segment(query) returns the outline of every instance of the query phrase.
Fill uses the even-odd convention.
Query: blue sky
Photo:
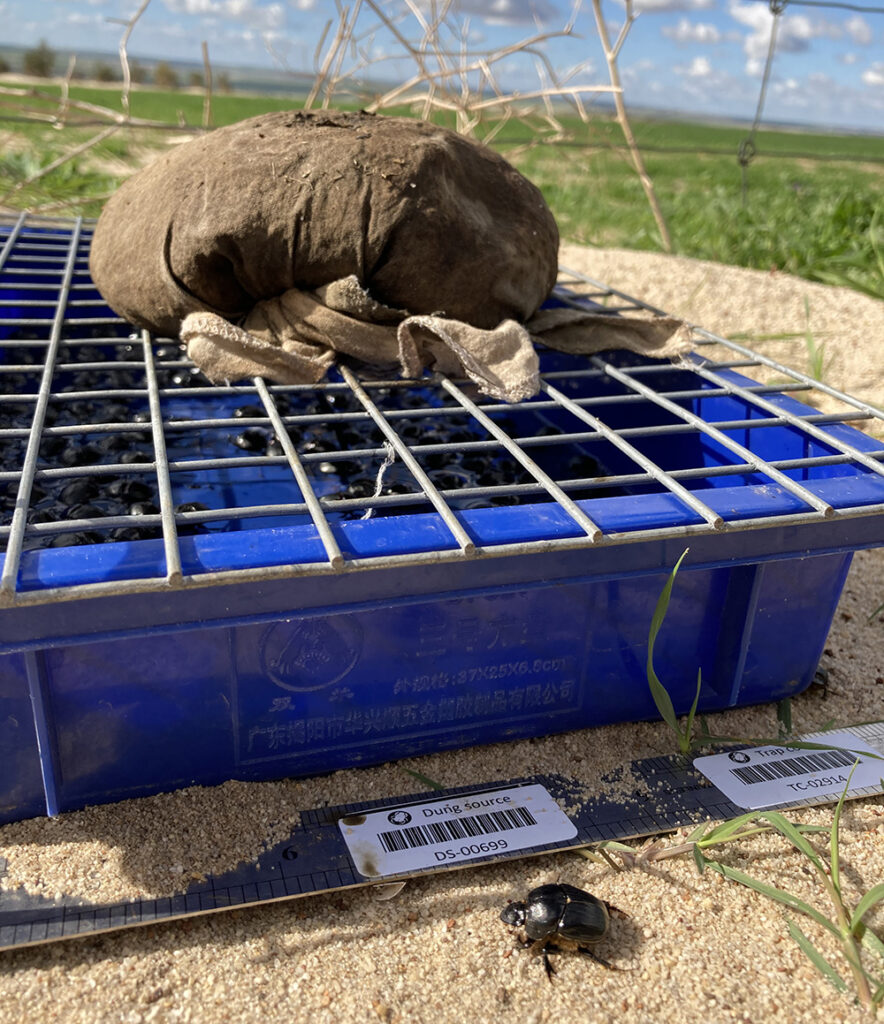
[[[635,0],[636,20],[619,56],[627,104],[682,112],[751,118],[755,110],[772,19],[767,2],[760,0]],[[867,10],[862,12],[789,3],[780,20],[777,49],[765,110],[765,118],[829,127],[839,126],[884,132],[884,15]],[[326,0],[152,0],[130,39],[129,53],[137,56],[200,61],[200,40],[207,39],[214,64],[311,70],[315,49],[328,20],[336,17],[335,4]],[[122,28],[107,19],[128,17],[137,6],[136,0],[0,0],[0,40],[29,46],[41,38],[58,47],[115,51]],[[453,0],[450,21],[464,26],[470,50],[495,50],[537,33],[561,30],[571,13],[571,0]],[[575,84],[607,84],[607,76],[589,1],[585,0],[575,26],[580,38],[553,38],[541,44],[544,53],[559,73],[576,67]],[[403,51],[387,30],[371,31],[378,17],[364,4],[358,22],[365,52],[385,79],[399,79],[412,74],[413,66],[402,60],[383,61]],[[516,56],[499,65],[502,84],[509,88],[537,88],[536,61]],[[388,12],[401,14],[400,30],[411,39],[419,38],[418,22],[402,0],[377,0]],[[615,34],[624,14],[623,0],[603,0],[605,18]],[[428,11],[430,0],[412,0],[419,9]]]

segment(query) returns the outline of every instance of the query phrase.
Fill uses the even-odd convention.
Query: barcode
[[[520,806],[509,809],[498,810],[471,816],[448,819],[405,827],[394,831],[378,833],[378,838],[385,850],[390,853],[440,843],[471,838],[536,825],[537,821],[529,811]]]
[[[761,763],[751,766],[730,769],[731,774],[747,785],[807,774],[817,771],[852,766],[857,759],[857,755],[843,750],[832,750],[793,757],[786,760]]]

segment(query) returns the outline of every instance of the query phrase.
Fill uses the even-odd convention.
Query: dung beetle
[[[565,883],[554,883],[540,886],[530,891],[525,902],[510,902],[500,915],[501,920],[508,925],[524,928],[527,937],[523,944],[533,953],[542,953],[546,972],[550,982],[555,972],[547,957],[550,952],[573,951],[589,958],[607,968],[618,969],[588,948],[602,940],[608,932],[611,911],[621,917],[625,913],[587,892]]]

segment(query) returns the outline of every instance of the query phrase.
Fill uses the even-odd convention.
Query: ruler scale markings
[[[153,923],[163,923],[200,914],[388,881],[392,876],[369,878],[357,874],[338,825],[341,818],[392,809],[414,808],[435,802],[467,798],[540,785],[562,805],[574,804],[580,780],[539,776],[505,783],[454,788],[440,792],[303,811],[300,824],[286,840],[261,854],[257,861],[193,886],[186,894],[108,906],[57,903],[41,897],[31,897],[18,890],[0,892],[0,950],[101,933]],[[396,877],[407,878],[576,848],[596,841],[632,839],[667,832],[708,820],[727,820],[746,813],[679,754],[633,762],[629,766],[635,777],[653,793],[656,813],[650,814],[642,798],[619,800],[600,792],[568,816],[576,828],[574,839],[485,855],[469,861],[403,872]],[[839,731],[863,740],[884,755],[884,722]],[[833,796],[818,793],[776,806],[793,809],[836,802],[841,790]],[[880,787],[868,786],[849,793],[850,799],[879,794]]]

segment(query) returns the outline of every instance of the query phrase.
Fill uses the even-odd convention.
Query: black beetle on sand
[[[625,913],[585,891],[564,883],[554,883],[540,886],[530,891],[525,902],[509,902],[499,918],[508,925],[524,928],[527,937],[524,943],[534,953],[542,952],[545,969],[550,982],[555,971],[547,957],[550,952],[573,951],[589,958],[609,969],[618,969],[588,948],[602,940],[608,932],[611,913],[626,917]]]

